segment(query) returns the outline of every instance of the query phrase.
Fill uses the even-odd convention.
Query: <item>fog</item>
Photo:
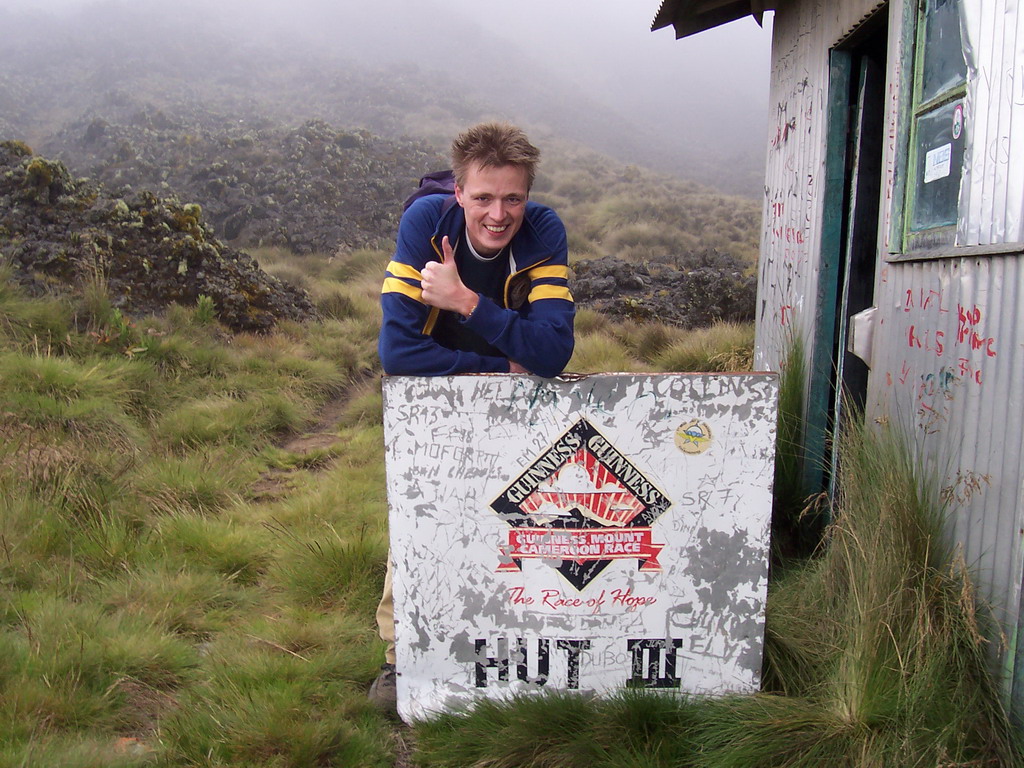
[[[694,136],[703,141],[720,142],[720,146],[741,148],[751,141],[759,142],[765,126],[769,77],[770,26],[761,29],[752,17],[678,41],[671,28],[649,31],[661,1],[611,0],[527,0],[513,4],[516,10],[495,15],[480,6],[496,6],[471,0],[445,0],[445,4],[466,19],[521,46],[530,58],[538,59],[589,95],[649,125],[658,126],[665,136]]]
[[[769,73],[770,15],[761,29],[751,17],[677,42],[672,29],[649,31],[661,0],[518,0],[502,3],[479,0],[291,0],[225,0],[207,4],[106,0],[0,0],[0,11],[29,13],[42,24],[71,15],[86,30],[93,9],[110,16],[143,14],[152,19],[154,38],[214,34],[238,47],[265,46],[293,52],[297,58],[330,53],[325,68],[345,59],[365,68],[401,65],[425,73],[423,92],[432,88],[462,91],[491,115],[549,129],[551,133],[684,177],[697,157],[750,165],[750,174],[761,174]],[[706,166],[694,175],[715,176]]]

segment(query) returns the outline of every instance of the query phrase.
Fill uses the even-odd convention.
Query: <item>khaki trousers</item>
[[[386,643],[385,656],[386,663],[395,664],[395,627],[392,582],[392,569],[390,551],[388,552],[386,573],[382,595],[376,613],[376,619],[380,638]]]

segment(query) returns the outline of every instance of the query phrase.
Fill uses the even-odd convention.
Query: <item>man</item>
[[[414,201],[401,219],[394,258],[388,265],[381,295],[383,318],[378,350],[386,374],[427,376],[493,372],[529,373],[550,378],[562,372],[573,351],[574,302],[568,288],[567,245],[564,225],[551,208],[528,201],[540,153],[521,130],[508,124],[490,123],[474,126],[457,137],[452,144],[455,195],[431,194]],[[390,564],[377,617],[381,637],[387,644],[385,664],[369,695],[382,709],[395,710],[394,625]]]
[[[456,138],[451,149],[456,184],[454,198],[442,194],[423,197],[411,204],[400,222],[395,256],[388,266],[381,297],[383,318],[378,351],[386,374],[429,375],[493,372],[526,372],[551,378],[561,372],[572,354],[574,305],[567,283],[567,246],[564,226],[552,209],[527,201],[540,153],[517,127],[494,123],[475,126]]]

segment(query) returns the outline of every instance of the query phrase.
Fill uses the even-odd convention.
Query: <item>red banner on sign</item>
[[[665,545],[653,543],[651,527],[590,529],[561,529],[516,527],[508,531],[508,544],[499,547],[504,557],[497,571],[517,571],[521,569],[515,561],[522,559],[558,559],[578,562],[621,559],[641,559],[640,571],[661,571],[661,566],[656,558]]]

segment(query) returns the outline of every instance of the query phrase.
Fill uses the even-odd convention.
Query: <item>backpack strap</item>
[[[413,202],[422,197],[434,194],[442,194],[453,195],[455,191],[455,181],[454,172],[449,169],[428,174],[421,178],[418,187],[405,201],[403,205],[403,212],[409,208]],[[442,210],[442,214],[450,210],[451,205],[447,200]]]

